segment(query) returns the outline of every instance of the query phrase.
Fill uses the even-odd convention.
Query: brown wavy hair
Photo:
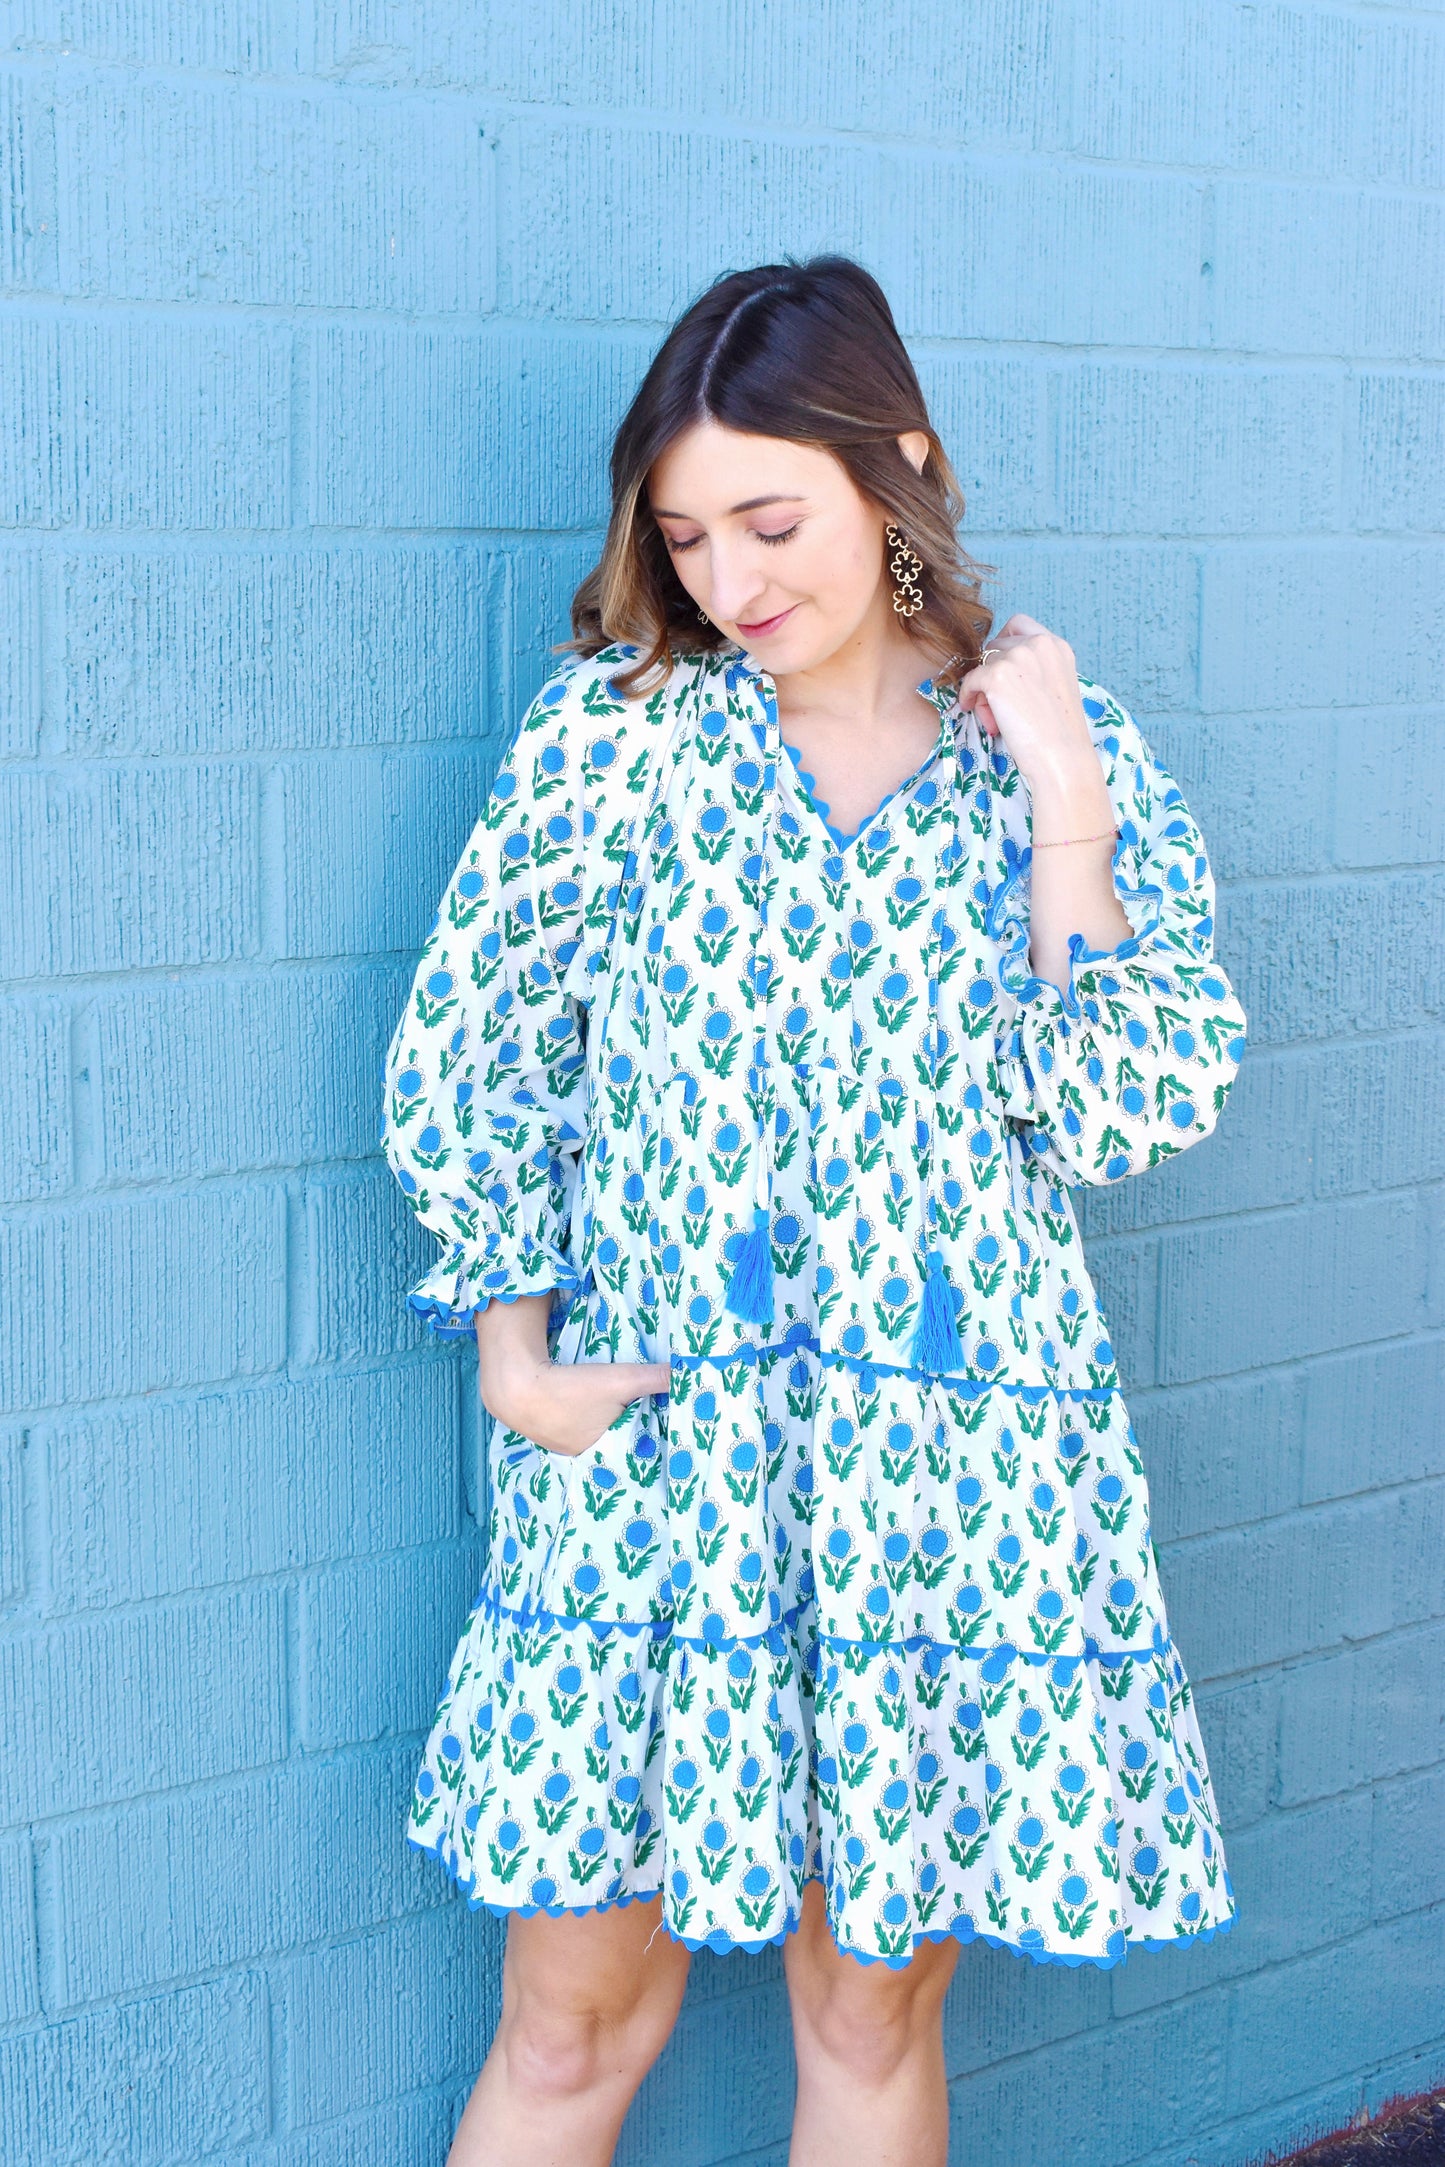
[[[971,560],[956,538],[964,507],[961,486],[928,416],[922,391],[881,287],[868,271],[844,255],[827,254],[725,274],[708,287],[668,331],[617,431],[610,458],[611,514],[599,562],[576,589],[571,606],[572,639],[554,649],[590,657],[615,641],[635,644],[640,657],[613,678],[625,698],[656,689],[681,653],[718,650],[728,638],[716,625],[701,622],[647,504],[646,481],[653,464],[679,432],[706,419],[743,432],[803,442],[832,451],[863,494],[887,511],[922,559],[922,612],[900,622],[915,640],[926,634],[953,652],[934,675],[939,683],[955,681],[978,659],[994,617],[978,595],[982,579],[996,568]],[[911,429],[925,433],[929,448],[920,474],[895,440]]]

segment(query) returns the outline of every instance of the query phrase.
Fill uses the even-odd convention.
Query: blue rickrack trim
[[[1100,963],[1125,962],[1144,953],[1160,929],[1163,913],[1164,891],[1151,883],[1131,890],[1118,880],[1118,867],[1132,840],[1121,831],[1111,863],[1117,900],[1127,910],[1130,903],[1147,906],[1153,914],[1132,936],[1108,951],[1091,948],[1080,933],[1071,934],[1069,944],[1070,968],[1067,988],[1036,976],[1028,961],[1030,930],[1027,920],[1006,915],[1007,907],[1032,864],[1032,845],[1018,853],[1004,880],[990,893],[984,914],[985,932],[1001,946],[995,969],[1001,988],[1023,1003],[1045,993],[1057,993],[1067,1018],[1077,1023],[1083,1013],[1075,985],[1079,972]]]
[[[438,1271],[456,1270],[460,1259],[445,1258],[428,1272],[420,1285],[407,1293],[406,1302],[440,1336],[461,1336],[469,1334],[475,1316],[497,1302],[510,1305],[523,1298],[551,1291],[565,1302],[583,1290],[583,1278],[569,1265],[553,1266],[555,1277],[536,1286],[496,1287],[487,1292],[479,1291],[478,1299],[464,1309],[422,1292],[420,1287]]]
[[[517,1607],[506,1603],[494,1580],[486,1580],[472,1605],[473,1611],[482,1610],[496,1622],[507,1621],[524,1629],[590,1631],[598,1641],[614,1633],[633,1640],[643,1635],[702,1653],[764,1648],[777,1657],[788,1653],[787,1641],[797,1623],[816,1606],[806,1599],[754,1634],[727,1634],[721,1630],[694,1635],[681,1633],[672,1619],[586,1619],[542,1608]],[[1017,1660],[1041,1667],[1047,1665],[1076,1666],[1092,1661],[1113,1669],[1128,1661],[1167,1656],[1175,1649],[1172,1637],[1156,1628],[1147,1645],[1105,1650],[1090,1635],[1081,1651],[1034,1651],[1007,1640],[969,1649],[916,1632],[887,1642],[856,1639],[815,1628],[815,1639],[825,1648],[889,1657],[930,1652],[1004,1664]]]
[[[805,787],[809,798],[831,837],[840,850],[848,848],[879,820],[885,810],[931,766],[937,754],[937,744],[914,771],[887,793],[870,815],[862,821],[851,835],[844,835],[833,823],[828,802],[821,796],[814,776],[804,765],[799,751],[785,740],[781,740]]]
[[[978,1399],[991,1390],[1018,1397],[1033,1405],[1050,1395],[1060,1400],[1100,1402],[1123,1397],[1118,1384],[1098,1387],[1072,1387],[964,1376],[949,1371],[935,1372],[904,1364],[891,1363],[868,1356],[855,1356],[823,1348],[815,1334],[796,1328],[792,1336],[782,1341],[765,1345],[745,1341],[724,1354],[684,1354],[673,1350],[668,1358],[672,1366],[696,1372],[704,1367],[725,1368],[737,1363],[747,1368],[767,1357],[812,1352],[825,1367],[848,1370],[857,1375],[871,1373],[942,1385],[961,1397]]]
[[[977,1927],[971,1919],[962,1919],[949,1928],[917,1932],[912,1937],[912,1948],[954,1940],[965,1946],[977,1940],[1036,1964],[1107,1970],[1123,1964],[1134,1950],[1186,1949],[1209,1941],[1234,1926],[1238,1910],[1191,1934],[1168,1937],[1130,1937],[1119,1928],[1110,1936],[1111,1952],[1101,1956],[1047,1949],[1029,1941],[1013,1942]],[[407,1843],[440,1864],[473,1910],[484,1910],[494,1917],[584,1917],[655,1900],[664,1895],[664,1888],[624,1892],[588,1905],[507,1904],[475,1894],[478,1874],[464,1877],[454,1845],[447,1857],[448,1830],[443,1826],[434,1842],[406,1830]],[[756,1955],[783,1944],[801,1925],[801,1912],[790,1912],[778,1932],[755,1939],[731,1938],[720,1929],[700,1938],[677,1933],[663,1917],[662,1930],[692,1953]],[[912,1955],[884,1956],[865,1953],[839,1940],[830,1918],[829,1931],[838,1952],[865,1967],[906,1968]],[[807,1875],[804,1881],[824,1881],[821,1873]]]

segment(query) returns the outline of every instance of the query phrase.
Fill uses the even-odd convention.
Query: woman
[[[948,2133],[940,2006],[961,1943],[977,1938],[1041,1962],[1116,1964],[1132,1949],[1208,1939],[1235,1913],[1204,1752],[1158,1584],[1144,1476],[1066,1191],[1144,1171],[1213,1128],[1243,1045],[1243,1013],[1212,953],[1212,884],[1198,829],[1126,711],[1041,623],[1018,614],[996,634],[954,535],[962,501],[884,296],[857,264],[828,257],[723,277],[672,328],[616,437],[607,543],[573,605],[574,653],[531,702],[444,897],[388,1055],[385,1150],[413,1208],[446,1249],[409,1298],[439,1331],[476,1331],[482,1401],[493,1417],[489,1573],[461,1639],[418,1776],[408,1835],[509,1926],[500,2025],[451,2152],[454,2165],[609,2159],[627,2104],[673,2026],[692,1949],[783,1947],[798,2068],[794,2162],[943,2161]]]

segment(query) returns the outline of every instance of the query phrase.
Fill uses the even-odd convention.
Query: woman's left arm
[[[963,678],[961,700],[1007,748],[1030,793],[1032,842],[989,903],[989,926],[1000,944],[1000,980],[1017,1002],[1017,1020],[997,1047],[1007,1113],[1022,1126],[1030,1154],[1066,1183],[1106,1183],[1146,1169],[1210,1132],[1219,1117],[1243,1049],[1246,1018],[1228,979],[1213,958],[1214,892],[1204,845],[1178,787],[1154,757],[1127,712],[1102,689],[1079,680],[1070,647],[1029,617],[1010,618],[986,663]]]

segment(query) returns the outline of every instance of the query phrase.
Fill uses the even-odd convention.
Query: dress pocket
[[[666,1435],[666,1397],[649,1395],[626,1405],[592,1444],[576,1455],[550,1454],[562,1486],[562,1506],[542,1576],[541,1605],[555,1616],[597,1624],[650,1624],[659,1614],[660,1589],[668,1568],[662,1467]]]

